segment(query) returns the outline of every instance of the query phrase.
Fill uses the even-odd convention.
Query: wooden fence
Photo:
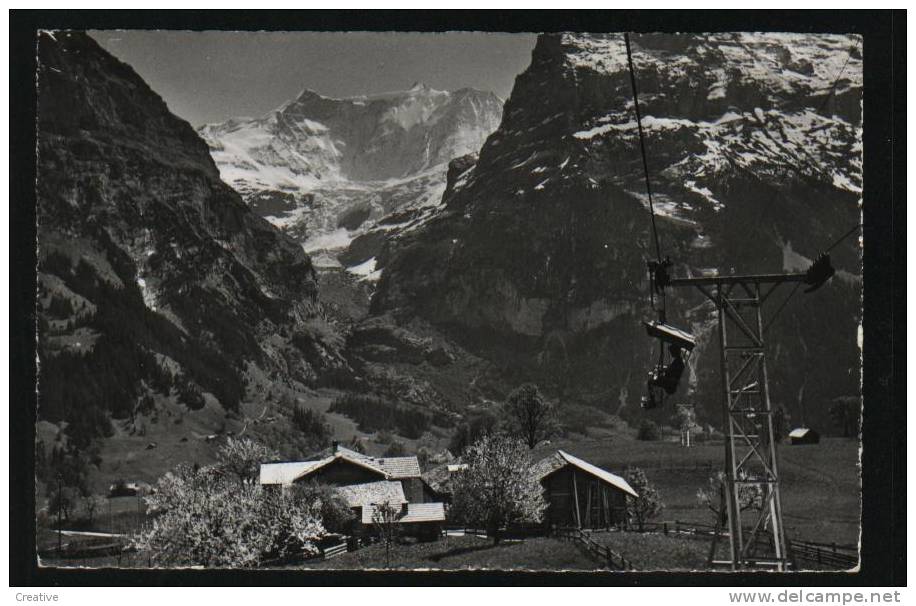
[[[547,535],[545,526],[541,524],[514,524],[499,530],[499,538],[502,540],[518,540]],[[485,529],[472,527],[449,525],[442,528],[442,536],[474,536],[482,538],[490,538],[489,532]]]
[[[578,528],[558,528],[555,532],[557,537],[567,540],[575,541],[584,547],[588,553],[600,561],[606,564],[608,568],[616,570],[633,570],[632,563],[620,554],[603,545],[599,544],[590,537],[589,534]]]
[[[858,547],[854,545],[846,545],[834,543],[823,543],[791,539],[786,542],[790,558],[833,568],[846,569],[855,567],[858,563]],[[715,525],[674,520],[670,521],[649,522],[644,525],[644,530],[648,532],[663,533],[672,533],[711,536],[715,533]],[[760,536],[757,541],[763,546],[766,541],[766,537]],[[727,533],[723,531],[722,537],[727,539]]]
[[[851,552],[844,547],[833,544],[829,547],[798,541],[789,541],[789,551],[795,558],[831,568],[847,570],[855,567],[859,563],[858,549],[854,548]]]
[[[348,552],[348,546],[346,540],[336,545],[325,547],[321,550],[321,556],[324,560],[328,560]]]

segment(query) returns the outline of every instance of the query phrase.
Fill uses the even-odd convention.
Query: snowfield
[[[262,216],[300,241],[307,253],[342,251],[354,238],[373,228],[379,220],[395,212],[441,205],[449,162],[456,157],[477,152],[488,135],[499,126],[503,102],[491,93],[465,89],[452,92],[435,90],[417,82],[410,90],[333,100],[305,88],[297,98],[258,118],[238,118],[201,127],[198,131],[207,142],[222,179],[238,191]]]

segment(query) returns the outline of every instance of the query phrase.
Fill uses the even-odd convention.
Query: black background
[[[10,11],[10,475],[10,586],[143,585],[686,585],[830,586],[906,584],[905,311],[905,123],[905,11],[368,11],[15,11]],[[519,32],[569,31],[654,32],[769,31],[853,33],[863,35],[864,75],[864,402],[862,467],[863,499],[861,570],[856,573],[644,573],[404,572],[89,570],[37,568],[35,548],[34,442],[36,402],[35,309],[36,277],[35,183],[36,29],[119,29],[150,29],[451,31],[460,30]]]

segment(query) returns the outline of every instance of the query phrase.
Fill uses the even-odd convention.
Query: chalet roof
[[[298,477],[322,462],[318,461],[290,462],[261,464],[260,469],[260,483],[263,485],[286,484],[291,484]]]
[[[374,459],[373,462],[387,473],[394,479],[399,479],[417,477],[421,477],[421,472],[418,460],[416,456],[410,456],[406,457],[389,457]]]
[[[362,467],[378,474],[386,479],[389,479],[389,474],[375,465],[365,458],[352,456],[349,452],[338,452],[331,456],[316,462],[316,464],[306,469],[292,480],[294,482],[300,480],[337,461],[343,460],[354,465]]]
[[[323,458],[310,461],[262,464],[260,470],[260,484],[291,484],[310,475],[322,468],[338,460],[342,460],[375,472],[385,479],[401,479],[421,476],[420,467],[416,456],[400,457],[373,457],[342,447],[338,447],[332,453]]]
[[[338,454],[342,454],[351,459],[357,459],[363,462],[380,469],[393,479],[400,479],[414,477],[420,477],[421,472],[417,456],[390,457],[374,457],[360,453],[344,447],[338,446],[336,452]]]
[[[407,503],[407,513],[398,519],[396,523],[415,523],[445,521],[445,509],[443,503]],[[362,507],[361,516],[362,523],[368,525],[374,523],[373,518],[376,509],[374,505],[371,505]]]
[[[431,522],[438,521],[445,521],[445,511],[443,503],[412,503],[408,505],[407,514],[398,521],[401,523]]]
[[[535,474],[539,481],[558,470],[567,465],[573,465],[584,472],[594,476],[634,497],[639,497],[625,479],[563,451],[559,449],[556,453],[535,464],[534,469]]]
[[[388,502],[398,506],[407,502],[401,482],[384,480],[382,481],[344,486],[337,489],[347,502],[350,507],[366,506],[376,503]]]

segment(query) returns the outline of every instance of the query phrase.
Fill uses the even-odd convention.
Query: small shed
[[[552,526],[571,526],[581,528],[608,528],[626,523],[626,498],[638,496],[625,479],[565,452],[559,451],[535,464],[535,474],[544,488],[548,506],[545,521]]]
[[[422,541],[433,541],[439,538],[442,530],[442,526],[446,519],[444,503],[403,503],[396,522],[402,535],[414,537]],[[365,528],[374,530],[376,505],[369,505],[361,508],[360,514],[362,523]]]
[[[792,429],[788,435],[790,440],[790,444],[794,445],[813,444],[819,444],[820,436],[818,432],[810,428],[804,427]]]

